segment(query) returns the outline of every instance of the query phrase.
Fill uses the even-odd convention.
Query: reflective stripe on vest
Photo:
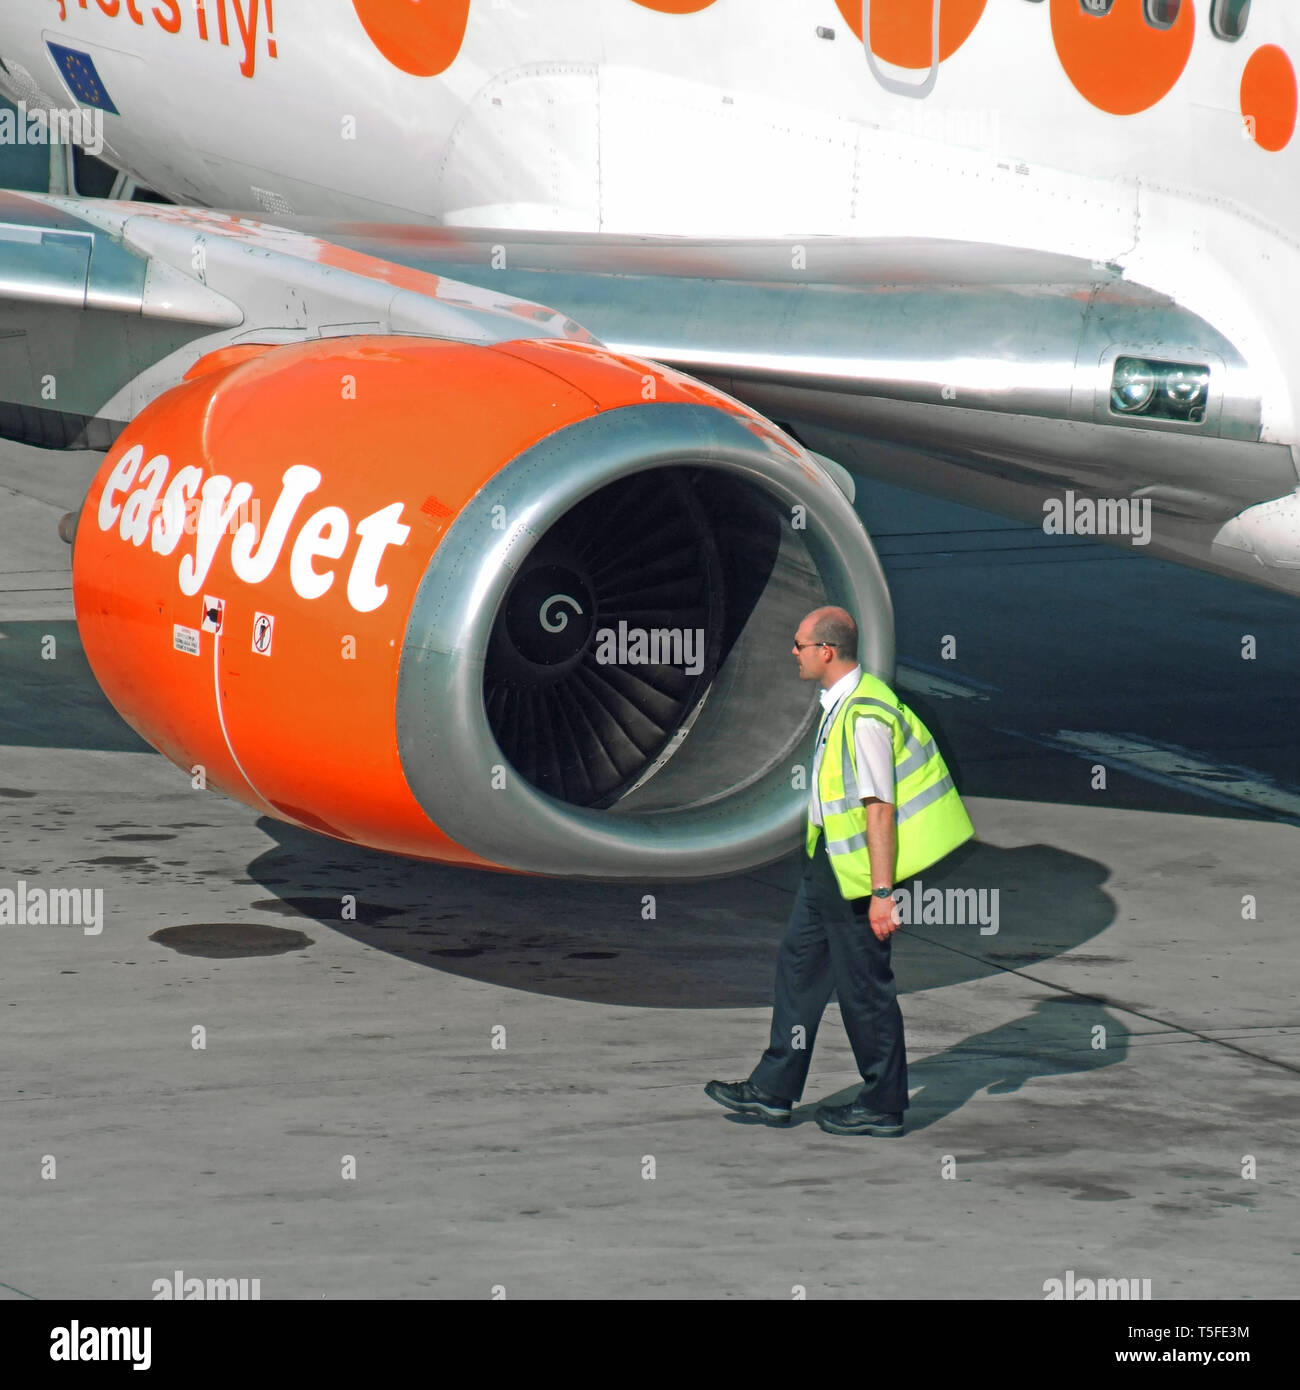
[[[858,718],[875,717],[890,726],[895,770],[896,861],[890,872],[892,880],[909,877],[936,862],[973,834],[973,828],[934,740],[918,717],[879,680],[864,673],[857,687],[836,712],[824,744],[817,785],[827,852],[845,898],[865,896],[871,891],[871,869],[866,836],[866,809],[857,795],[854,729]],[[806,850],[813,854],[819,829],[808,820]]]
[[[923,744],[903,719],[901,725],[905,758],[895,766],[894,774],[896,786],[924,766],[938,751],[933,738],[928,736]],[[841,752],[841,776],[846,795],[822,806],[823,816],[848,810],[859,798],[847,796],[848,788],[857,786],[856,769],[851,759],[850,749],[851,741],[845,737]],[[886,711],[892,721],[899,721],[899,710],[883,701],[865,697],[851,697],[845,707],[845,713],[852,706],[873,706]],[[908,803],[898,806],[897,820],[905,820],[929,802],[920,802],[914,806]],[[953,785],[949,778],[948,786]]]
[[[895,805],[895,825],[901,824],[954,788],[955,784],[950,774],[946,774],[942,780],[919,792],[907,801]],[[829,855],[867,847],[865,832],[851,836],[847,839],[826,842]],[[835,803],[836,809],[845,809],[846,799]]]

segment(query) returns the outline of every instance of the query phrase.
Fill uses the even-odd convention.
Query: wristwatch
[[[872,890],[872,896],[879,899],[886,899],[892,897],[893,889],[885,887],[874,887]]]

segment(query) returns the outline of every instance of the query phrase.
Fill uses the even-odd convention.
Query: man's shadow
[[[912,1102],[905,1116],[906,1135],[929,1127],[965,1105],[981,1091],[994,1096],[1013,1093],[1033,1078],[1089,1072],[1120,1063],[1128,1057],[1129,1031],[1105,1010],[1100,1001],[1080,996],[1041,999],[1030,1014],[971,1037],[907,1067]],[[818,1106],[849,1104],[861,1090],[860,1080],[839,1092],[796,1107],[791,1124],[814,1122]]]

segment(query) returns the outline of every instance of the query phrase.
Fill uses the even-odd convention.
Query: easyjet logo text
[[[252,520],[231,525],[253,499],[253,484],[186,465],[172,472],[169,456],[157,453],[146,461],[142,444],[129,449],[111,470],[99,503],[97,519],[102,533],[116,528],[122,540],[139,548],[147,542],[157,555],[172,556],[190,536],[178,565],[178,585],[186,596],[198,595],[225,540],[230,537],[230,565],[238,579],[253,586],[269,578],[287,551],[290,583],[298,596],[309,601],[323,596],[335,583],[336,567],[318,567],[320,562],[342,559],[354,534],[360,539],[345,582],[348,601],[357,612],[373,612],[387,600],[388,586],[378,582],[380,565],[389,546],[404,546],[411,529],[400,521],[404,504],[397,501],[353,523],[348,513],[339,506],[320,507],[299,524],[291,546],[288,541],[305,499],[321,485],[322,473],[308,465],[292,465],[283,472],[280,491],[264,528]]]

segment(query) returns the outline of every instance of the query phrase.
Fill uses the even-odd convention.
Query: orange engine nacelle
[[[776,858],[797,842],[805,793],[796,774],[816,704],[795,679],[788,647],[799,617],[821,602],[840,602],[859,612],[867,667],[889,670],[893,636],[887,592],[866,533],[830,475],[787,436],[735,401],[683,375],[576,342],[525,341],[487,346],[409,338],[361,337],[278,347],[236,347],[209,356],[126,428],[90,488],[76,533],[73,573],[77,617],[89,662],[109,698],[133,729],[186,771],[202,766],[209,784],[272,816],[370,847],[450,862],[594,877],[694,877],[734,871]]]

